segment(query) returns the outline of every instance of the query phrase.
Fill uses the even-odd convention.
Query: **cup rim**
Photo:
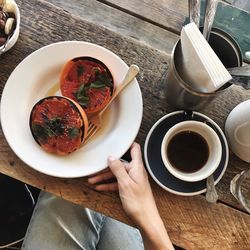
[[[203,122],[190,120],[191,121],[183,121],[177,124],[170,128],[164,136],[162,141],[161,148],[161,157],[165,167],[172,175],[179,179],[184,180],[182,181],[193,182],[200,181],[207,178],[209,176],[216,170],[221,160],[222,154],[222,148],[221,143],[217,134],[210,126]],[[213,163],[208,169],[207,162],[200,170],[190,173],[188,173],[182,172],[172,166],[170,162],[167,160],[166,153],[166,143],[170,141],[173,136],[171,136],[179,127],[184,126],[184,129],[179,130],[179,132],[189,130],[195,132],[199,134],[207,141],[207,139],[196,130],[189,127],[187,126],[194,125],[198,127],[204,129],[210,133],[207,137],[207,138],[212,136],[213,138],[213,143],[216,143],[217,146],[216,151],[216,157],[217,158],[213,159]],[[207,159],[211,161],[211,157]],[[211,145],[209,149],[210,151],[211,149]],[[204,172],[205,167],[207,168]]]
[[[238,42],[227,32],[219,28],[215,27],[213,27],[211,32],[221,37],[227,41],[231,46],[232,44],[233,49],[238,52],[237,55],[239,66],[242,66],[243,62],[243,55],[242,50]]]
[[[236,126],[234,133],[233,132],[235,140],[240,146],[249,148],[250,146],[250,142],[246,143],[243,142],[239,140],[239,139],[237,135],[239,131],[242,127],[246,126],[246,124],[249,124],[250,127],[250,121],[245,121],[247,122],[244,122],[240,125]]]
[[[249,176],[250,176],[250,169],[247,169],[235,175],[233,179],[231,180],[230,185],[230,191],[233,195],[246,210],[250,213],[250,208],[246,201],[246,200],[243,194],[242,193],[241,186],[243,181]]]

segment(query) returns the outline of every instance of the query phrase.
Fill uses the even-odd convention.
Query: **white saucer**
[[[144,154],[146,166],[150,174],[157,184],[166,190],[172,193],[185,196],[191,196],[200,194],[206,192],[206,180],[195,182],[186,182],[176,178],[166,169],[162,160],[161,155],[161,144],[164,136],[167,131],[173,126],[178,123],[187,119],[185,111],[177,111],[166,115],[157,121],[153,126],[149,132],[146,139],[144,149]],[[203,122],[207,120],[212,126],[215,131],[218,135],[220,139],[222,147],[222,157],[218,167],[217,168],[214,173],[215,185],[219,182],[226,170],[228,163],[229,157],[229,153],[227,141],[223,132],[217,124],[213,120],[206,116],[200,113],[196,112],[192,112],[192,116],[191,119]]]

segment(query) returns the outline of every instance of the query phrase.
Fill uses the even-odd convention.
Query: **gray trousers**
[[[45,192],[41,192],[30,222],[22,247],[23,250],[69,250],[78,249],[91,250],[95,249],[106,250],[144,250],[143,243],[139,230],[98,213],[88,209],[86,209]]]

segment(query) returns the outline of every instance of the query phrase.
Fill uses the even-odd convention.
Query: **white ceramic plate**
[[[95,135],[91,141],[70,155],[64,156],[59,156],[47,153],[41,149],[32,137],[29,126],[29,118],[31,110],[35,103],[42,98],[49,95],[61,95],[56,84],[59,79],[60,72],[64,64],[69,60],[75,57],[84,56],[88,56],[96,58],[103,62],[110,70],[113,76],[115,85],[119,85],[127,72],[128,67],[123,60],[110,51],[100,46],[85,42],[69,41],[49,45],[34,52],[22,61],[15,69],[10,76],[3,90],[1,102],[1,122],[3,131],[7,141],[18,157],[31,167],[43,173],[53,176],[67,178],[80,177],[89,175],[97,172],[103,169],[107,166],[107,159],[109,155],[113,155],[119,158],[127,151],[137,135],[141,122],[143,109],[141,92],[138,83],[136,79],[129,85],[111,105],[110,110],[107,110],[105,116],[105,124],[101,130]]]

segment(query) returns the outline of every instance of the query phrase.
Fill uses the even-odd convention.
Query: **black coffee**
[[[202,136],[195,132],[191,131],[183,131],[173,136],[168,145],[167,150],[167,155],[170,162],[172,166],[181,171],[189,173],[195,172],[202,168],[206,163],[208,159],[209,154],[209,150],[208,145],[206,141]]]

